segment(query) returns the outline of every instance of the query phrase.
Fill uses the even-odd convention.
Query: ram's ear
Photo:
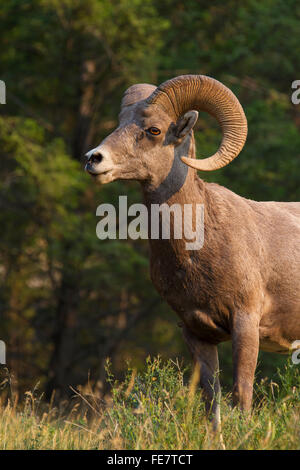
[[[198,118],[198,113],[196,110],[193,110],[189,111],[179,118],[175,126],[173,131],[178,139],[181,139],[187,135],[193,128]]]

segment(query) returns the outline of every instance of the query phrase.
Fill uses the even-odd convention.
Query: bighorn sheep
[[[158,87],[147,84],[136,84],[127,90],[123,98],[119,127],[98,146],[87,154],[86,170],[101,183],[108,183],[117,179],[140,180],[146,206],[156,203],[205,205],[205,244],[199,251],[187,251],[183,239],[157,240],[149,239],[151,256],[151,278],[158,291],[180,317],[184,337],[194,359],[201,367],[200,385],[203,389],[207,410],[212,409],[214,426],[218,427],[220,420],[219,402],[220,388],[218,377],[218,343],[232,339],[233,357],[233,401],[246,411],[251,409],[254,376],[259,349],[281,353],[289,352],[295,339],[300,339],[300,203],[258,202],[246,199],[219,185],[205,182],[197,176],[196,170],[211,171],[224,167],[237,157],[244,145],[247,134],[247,121],[240,103],[231,91],[215,79],[200,75],[183,75],[165,82]],[[215,155],[202,160],[196,160],[193,128],[197,120],[199,110],[208,112],[218,120],[223,134],[221,145]]]

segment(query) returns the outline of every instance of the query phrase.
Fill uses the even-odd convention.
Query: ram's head
[[[167,176],[172,166],[176,149],[181,161],[193,168],[205,171],[216,170],[226,165],[238,155],[244,145],[247,134],[247,121],[240,103],[232,92],[226,87],[215,79],[200,75],[183,75],[165,82],[158,87],[147,84],[140,84],[132,86],[125,92],[119,117],[119,127],[115,130],[97,147],[87,153],[87,159],[86,170],[95,178],[102,183],[106,183],[119,179],[130,179],[143,181],[151,187],[157,187]],[[223,137],[218,151],[210,157],[202,160],[196,160],[192,151],[193,129],[200,110],[205,111],[215,117],[221,126]]]

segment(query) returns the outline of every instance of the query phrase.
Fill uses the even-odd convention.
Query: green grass
[[[137,373],[129,367],[125,379],[122,383],[116,382],[108,369],[108,379],[112,386],[111,393],[105,403],[98,400],[91,390],[76,394],[76,399],[59,407],[48,405],[35,396],[37,392],[27,393],[24,403],[15,404],[2,409],[0,419],[0,449],[139,449],[166,450],[219,449],[218,439],[214,437],[205,416],[201,394],[197,388],[193,377],[186,383],[186,373],[178,364],[171,361],[165,363],[159,358],[152,360],[148,359],[143,373]],[[256,385],[253,412],[250,418],[242,417],[237,410],[231,408],[230,395],[222,397],[222,433],[227,449],[300,449],[300,366],[287,365],[284,372],[279,372],[277,383],[264,381]]]

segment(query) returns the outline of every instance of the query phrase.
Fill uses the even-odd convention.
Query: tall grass
[[[24,402],[20,404],[16,403],[1,410],[0,417],[0,449],[141,449],[166,450],[219,449],[219,443],[211,431],[210,425],[206,419],[201,395],[192,376],[189,382],[185,380],[185,372],[178,363],[170,361],[163,363],[159,358],[147,360],[144,373],[137,373],[129,367],[124,381],[120,383],[115,381],[108,366],[107,372],[108,380],[112,385],[110,398],[103,403],[91,392],[83,394],[78,393],[76,402],[67,413],[65,407],[56,407],[44,404],[42,400],[36,397],[36,391],[27,394]],[[287,365],[284,373],[278,373],[277,383],[264,381],[256,385],[253,413],[250,418],[241,416],[238,410],[231,408],[229,395],[222,397],[222,433],[227,449],[300,449],[300,367]]]

